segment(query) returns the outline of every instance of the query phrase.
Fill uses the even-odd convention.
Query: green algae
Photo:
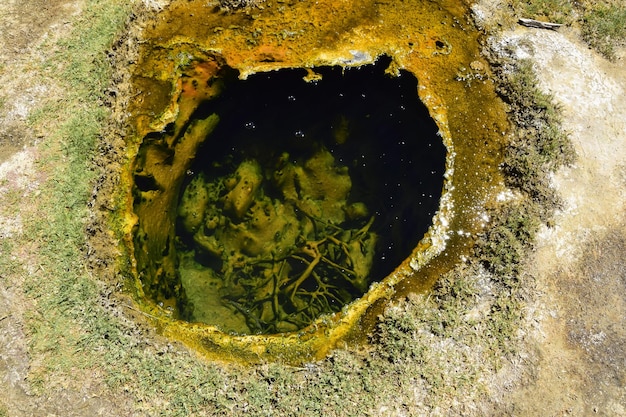
[[[179,206],[179,218],[187,235],[194,241],[189,250],[178,250],[184,261],[180,269],[182,285],[186,290],[188,302],[186,320],[212,324],[224,331],[242,334],[294,331],[307,326],[323,313],[333,313],[366,291],[374,254],[377,235],[369,230],[374,218],[370,217],[363,203],[347,203],[351,182],[347,167],[338,167],[331,153],[324,148],[299,165],[292,162],[285,152],[273,166],[262,168],[256,159],[243,161],[232,174],[209,181],[204,175],[196,176],[186,188]],[[341,226],[347,219],[359,222],[360,228],[346,228]],[[194,261],[205,256],[203,262]],[[279,198],[271,198],[273,192]]]

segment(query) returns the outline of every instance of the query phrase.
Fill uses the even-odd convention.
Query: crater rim
[[[406,278],[420,270],[445,249],[449,226],[453,213],[452,183],[455,155],[452,140],[447,124],[447,115],[437,96],[430,93],[428,88],[422,85],[418,76],[408,69],[398,66],[391,53],[374,55],[370,60],[356,64],[339,59],[334,61],[323,59],[314,64],[303,66],[273,64],[269,69],[240,71],[241,80],[253,74],[260,74],[283,69],[304,69],[310,71],[318,67],[356,68],[374,64],[382,55],[392,59],[387,71],[396,77],[400,70],[410,73],[418,82],[417,99],[425,106],[438,129],[437,133],[446,149],[445,156],[445,170],[443,174],[443,187],[440,194],[438,208],[433,216],[430,226],[410,255],[403,260],[393,271],[378,281],[373,282],[364,294],[343,307],[339,313],[322,315],[305,328],[293,332],[272,334],[229,334],[212,325],[189,322],[172,317],[171,313],[147,298],[141,288],[142,284],[137,272],[136,260],[133,255],[136,293],[135,300],[143,310],[152,316],[163,333],[195,347],[209,357],[247,362],[255,362],[262,358],[280,358],[288,362],[298,363],[307,358],[321,358],[340,341],[348,338],[364,313],[376,302],[392,297],[398,284]],[[149,130],[155,132],[164,130],[180,113],[179,105],[175,104],[166,109],[149,123]],[[219,53],[211,51],[202,53],[192,58],[190,62],[202,62],[202,58],[219,59],[224,66],[229,66]],[[177,83],[189,67],[188,62],[177,67],[175,76],[169,78]],[[296,347],[291,353],[285,353],[285,346]],[[131,237],[129,253],[135,253]],[[129,229],[137,225],[135,218]]]

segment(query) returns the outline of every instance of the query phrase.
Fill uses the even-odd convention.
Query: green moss
[[[573,162],[575,158],[575,153],[566,133],[560,127],[561,117],[559,108],[554,104],[551,96],[540,91],[536,88],[538,81],[529,61],[500,63],[496,70],[499,81],[498,92],[510,106],[509,116],[516,127],[514,136],[506,151],[503,169],[507,185],[521,191],[537,204],[531,211],[537,213],[543,221],[547,221],[551,212],[559,203],[558,198],[550,186],[548,173]]]
[[[592,9],[586,12],[583,16],[583,24],[582,31],[584,40],[606,57],[611,59],[615,57],[615,44],[624,44],[626,41],[626,8],[615,5],[605,6],[601,5],[596,9]]]
[[[443,405],[440,401],[450,395],[453,391],[464,392],[467,398],[476,398],[485,388],[479,380],[480,374],[486,369],[495,369],[497,363],[494,359],[502,353],[496,349],[482,349],[472,350],[470,343],[477,342],[482,346],[481,337],[491,320],[489,314],[472,315],[472,311],[476,309],[481,280],[484,276],[478,265],[469,266],[463,265],[442,276],[429,296],[412,296],[402,303],[387,309],[377,328],[375,336],[377,360],[372,362],[380,366],[381,359],[388,364],[379,373],[388,373],[411,379],[414,386],[423,388],[427,393],[424,400],[432,403],[427,405],[434,407]],[[402,369],[408,369],[407,375],[403,375]]]
[[[575,19],[574,8],[574,1],[570,0],[514,0],[510,3],[518,13],[519,17],[528,18],[534,18],[555,23],[564,24],[570,23]]]
[[[102,105],[102,95],[109,78],[105,50],[112,44],[114,35],[123,25],[130,6],[92,1],[87,3],[71,37],[56,45],[47,45],[56,50],[56,57],[44,64],[45,68],[59,69],[57,81],[66,87],[68,94],[63,106],[57,105],[48,107],[30,122],[38,128],[46,129],[60,120],[64,122],[47,139],[42,148],[49,180],[42,188],[42,193],[38,198],[39,212],[46,220],[32,219],[25,224],[26,235],[39,244],[40,267],[26,279],[24,286],[26,294],[37,301],[36,309],[28,314],[31,355],[45,355],[49,358],[43,367],[34,369],[30,379],[41,388],[48,371],[84,367],[99,360],[92,356],[79,354],[92,340],[102,337],[102,330],[110,327],[99,308],[98,287],[86,271],[81,250],[85,244],[85,225],[89,215],[87,202],[91,194],[95,173],[91,163],[102,124],[108,113]]]
[[[546,214],[546,208],[540,207],[535,203],[526,201],[520,201],[505,205],[491,212],[491,224],[487,231],[479,236],[477,240],[476,255],[485,267],[509,286],[515,285],[521,272],[521,265],[529,249],[532,248],[536,233],[540,225],[540,213]]]

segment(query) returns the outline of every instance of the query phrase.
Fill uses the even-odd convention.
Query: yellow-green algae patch
[[[467,4],[456,1],[323,1],[268,1],[259,6],[227,13],[202,1],[176,1],[158,15],[147,29],[134,76],[134,97],[130,107],[133,131],[127,140],[130,162],[126,169],[129,212],[133,209],[133,184],[142,189],[142,197],[162,202],[163,210],[141,213],[141,203],[134,214],[129,213],[129,246],[136,259],[136,265],[150,265],[147,271],[135,271],[135,297],[142,309],[153,316],[163,334],[181,340],[211,359],[244,361],[275,360],[296,363],[322,358],[338,341],[364,336],[381,303],[399,292],[428,290],[440,274],[458,262],[468,249],[472,235],[484,228],[483,208],[493,203],[502,186],[498,167],[508,127],[504,106],[495,94],[486,63],[480,57],[477,31],[469,20]],[[310,68],[308,79],[316,79],[314,68],[327,65],[360,66],[372,62],[381,55],[391,57],[388,73],[393,76],[404,70],[416,76],[419,86],[416,92],[437,124],[442,139],[448,150],[445,187],[433,225],[409,257],[381,282],[373,284],[365,295],[333,315],[325,315],[306,328],[295,332],[272,335],[228,335],[213,326],[185,322],[177,319],[173,299],[166,296],[158,303],[149,299],[144,290],[145,285],[169,285],[159,278],[175,273],[174,258],[166,256],[173,244],[177,200],[183,179],[199,147],[219,121],[217,114],[211,113],[190,123],[190,117],[200,104],[219,94],[226,67],[236,69],[243,78],[251,74],[287,68]],[[137,217],[151,220],[142,222],[139,236],[131,236]],[[153,263],[146,258],[155,252],[163,254],[163,262]],[[160,294],[175,294],[181,288],[160,288]],[[146,141],[159,137],[155,146],[145,146]],[[151,238],[142,240],[141,233]]]

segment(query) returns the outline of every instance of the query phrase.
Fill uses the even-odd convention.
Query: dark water
[[[193,172],[214,170],[213,161],[232,161],[230,169],[240,161],[250,157],[270,161],[285,151],[294,156],[310,154],[321,146],[328,148],[340,164],[348,167],[352,183],[351,200],[364,202],[376,216],[373,229],[380,234],[379,256],[372,275],[374,280],[383,278],[408,256],[428,228],[437,209],[442,189],[446,150],[439,136],[437,127],[417,95],[417,78],[403,70],[398,78],[384,74],[390,60],[381,57],[375,64],[355,68],[319,67],[314,69],[323,79],[315,82],[304,82],[305,69],[290,69],[250,75],[247,80],[233,80],[219,99],[209,104],[201,112],[217,112],[221,119],[219,125],[198,155]],[[344,144],[336,144],[333,133],[347,123],[348,137]]]
[[[318,67],[313,70],[321,76],[321,80],[309,82],[302,80],[308,73],[303,69],[288,69],[251,75],[247,80],[238,80],[233,70],[220,97],[202,106],[195,117],[201,118],[214,112],[220,116],[220,123],[198,153],[187,182],[200,172],[209,180],[231,175],[243,161],[256,160],[263,167],[270,166],[287,153],[292,164],[301,164],[322,149],[331,153],[337,166],[346,168],[352,184],[347,202],[362,202],[374,218],[370,231],[378,236],[374,259],[368,279],[369,283],[382,279],[409,256],[430,225],[438,206],[443,184],[446,149],[437,133],[438,128],[417,96],[417,79],[403,70],[397,78],[383,73],[391,61],[383,56],[375,64],[354,68]],[[191,235],[180,229],[181,250],[193,250],[194,244]],[[360,296],[352,290],[350,297],[344,297],[347,302]],[[345,228],[362,226],[346,220]]]

